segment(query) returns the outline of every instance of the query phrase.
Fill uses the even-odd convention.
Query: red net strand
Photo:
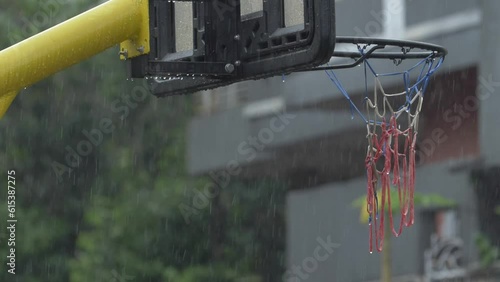
[[[415,151],[416,133],[411,127],[403,131],[399,130],[395,115],[393,115],[387,124],[384,119],[380,126],[380,136],[374,131],[368,135],[370,145],[365,162],[367,173],[367,211],[369,215],[369,252],[373,253],[373,242],[374,240],[377,251],[382,252],[385,233],[385,208],[387,202],[390,228],[394,236],[400,236],[404,227],[408,227],[414,224],[414,200],[415,178]],[[397,231],[394,227],[392,206],[391,205],[391,185],[397,189],[401,218],[399,228]],[[383,161],[383,169],[377,170],[377,163]],[[400,148],[399,139],[404,138],[404,148]],[[377,190],[380,184],[380,191]]]

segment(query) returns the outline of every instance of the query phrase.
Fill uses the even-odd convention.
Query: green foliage
[[[30,282],[49,281],[68,281],[69,272],[68,263],[75,253],[75,240],[81,228],[81,219],[88,199],[90,183],[94,182],[96,168],[88,164],[95,163],[98,159],[95,151],[80,166],[77,173],[65,178],[65,182],[58,182],[51,167],[51,161],[64,162],[66,145],[75,146],[82,138],[81,129],[92,128],[95,118],[106,111],[102,104],[96,101],[99,96],[95,86],[100,78],[92,75],[94,65],[100,60],[110,63],[111,57],[105,55],[74,67],[68,71],[62,72],[23,91],[16,99],[11,108],[0,124],[0,165],[3,169],[16,169],[16,212],[18,219],[16,230],[16,276],[12,276],[5,271],[0,272],[0,281],[26,281]],[[50,14],[49,20],[32,28],[34,15],[43,11],[41,5],[48,1],[12,1],[0,0],[0,49],[10,46],[14,39],[24,39],[94,5],[98,1],[72,1],[59,7],[59,12]],[[7,245],[1,240],[0,253],[7,254]],[[5,204],[6,195],[2,192],[0,206]],[[5,270],[5,255],[0,260]],[[107,69],[113,69],[111,63]]]
[[[481,267],[486,269],[487,268],[491,267],[496,260],[499,259],[499,248],[495,247],[488,238],[488,237],[482,234],[478,234],[476,237],[475,241],[476,247],[479,253]]]
[[[500,215],[500,205],[495,208],[495,213],[498,215]]]
[[[437,194],[426,194],[416,193],[415,196],[415,205],[418,207],[431,207],[450,208],[456,206],[457,204],[455,201]]]
[[[446,208],[450,208],[456,206],[456,202],[452,199],[446,198],[437,194],[426,194],[415,192],[414,197],[414,203],[415,207],[420,207],[429,208],[433,207]],[[366,194],[356,199],[351,203],[354,208],[359,208],[361,215],[360,220],[363,224],[368,221],[368,214],[366,211]],[[396,187],[391,187],[390,193],[392,213],[399,213],[401,208],[401,203],[398,192]],[[381,203],[381,199],[382,195],[381,191],[378,191],[379,199],[379,206]],[[404,194],[402,190],[401,195],[401,199],[403,199]],[[386,211],[388,211],[388,204],[386,201]]]
[[[197,209],[188,225],[179,209],[181,203],[192,207],[194,199],[209,181],[205,179],[195,179],[187,174],[185,161],[186,149],[186,127],[192,115],[192,98],[182,96],[158,100],[150,96],[130,109],[126,115],[112,111],[112,104],[119,101],[141,82],[125,80],[125,66],[117,59],[117,48],[113,48],[95,57],[57,74],[25,90],[17,98],[0,124],[0,149],[0,167],[13,168],[18,172],[16,201],[19,220],[16,237],[20,243],[17,249],[18,267],[14,280],[6,271],[0,272],[0,281],[52,282],[83,281],[117,281],[113,271],[135,278],[131,281],[229,281],[254,282],[277,281],[284,265],[284,186],[269,182],[247,183],[232,183],[209,201],[205,208]],[[11,44],[10,34],[20,34],[25,38],[96,5],[101,1],[57,1],[68,3],[60,7],[59,12],[51,14],[49,22],[24,34],[26,20],[30,21],[45,1],[14,1],[0,0],[0,50]],[[102,118],[109,118],[116,128],[73,167],[58,178],[52,167],[55,161],[67,167],[67,146],[75,149],[79,143],[86,138],[83,132],[98,128]],[[5,210],[5,193],[0,198],[0,209]],[[0,253],[7,253],[6,244],[1,243]],[[0,241],[4,242],[6,233],[1,233]],[[0,261],[5,267],[5,256],[1,256]],[[259,281],[262,276],[272,280]]]
[[[280,188],[260,183],[252,187],[234,183],[229,192],[220,195],[219,209],[225,210],[226,226],[218,235],[226,239],[215,243],[211,235],[215,225],[210,214],[216,209],[215,205],[199,210],[197,215],[192,217],[189,226],[178,209],[179,203],[183,202],[185,190],[183,181],[144,184],[140,187],[157,187],[153,189],[132,189],[123,192],[113,199],[102,196],[94,201],[95,205],[86,213],[86,222],[91,229],[80,234],[78,241],[79,255],[71,264],[72,281],[106,281],[110,269],[126,268],[127,274],[145,281],[165,279],[167,281],[211,281],[218,282],[233,281],[237,277],[246,276],[261,272],[281,273],[283,251],[284,228],[282,213],[284,200],[272,198],[284,194]],[[277,222],[283,225],[275,227],[275,232],[282,235],[276,247],[269,227]],[[193,201],[191,196],[188,201]]]
[[[227,266],[218,264],[220,265],[204,266],[195,266],[189,267],[180,273],[173,269],[169,269],[165,271],[165,275],[164,279],[169,282],[194,282],[203,281],[226,282],[230,282],[235,281],[238,277],[236,272],[227,268]]]

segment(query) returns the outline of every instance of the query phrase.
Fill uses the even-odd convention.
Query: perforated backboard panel
[[[327,62],[333,53],[335,38],[334,0],[280,0],[268,1],[256,0],[248,1],[230,0],[180,1],[150,0],[151,24],[151,53],[131,60],[130,65],[131,76],[137,78],[154,77],[153,93],[160,96],[182,94],[223,86],[244,80],[263,78],[313,67]]]

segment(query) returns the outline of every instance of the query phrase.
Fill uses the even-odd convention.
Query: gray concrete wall
[[[451,15],[455,13],[473,9],[479,6],[479,0],[438,0],[440,1],[432,0],[406,0],[406,7],[407,5],[406,13],[407,23],[409,26],[431,20],[439,19],[440,18]]]
[[[366,193],[366,182],[365,177],[346,182],[330,184],[311,190],[290,193],[287,199],[287,247],[290,270],[292,265],[301,265],[305,259],[312,256],[315,249],[318,245],[316,239],[331,236],[331,241],[340,245],[326,261],[319,263],[317,269],[309,274],[307,281],[314,282],[330,281],[355,282],[377,280],[380,267],[380,254],[376,253],[369,255],[368,250],[368,226],[359,223],[359,210],[351,206],[352,201]],[[465,254],[468,259],[474,258],[474,233],[477,225],[476,214],[476,205],[472,188],[465,173],[451,174],[447,164],[438,164],[417,169],[417,185],[416,190],[421,193],[436,193],[454,200],[459,204],[460,228],[459,234],[465,241]],[[421,214],[422,209],[417,209],[415,225],[404,230],[402,236],[398,238],[393,238],[393,269],[394,275],[410,274],[419,274],[423,270],[422,257],[425,246],[430,240]]]
[[[483,56],[480,63],[480,72],[479,76],[482,83],[478,90],[478,96],[480,101],[480,137],[481,153],[486,159],[487,165],[492,165],[496,166],[500,165],[500,132],[498,112],[500,104],[500,93],[499,89],[500,83],[500,55],[498,54],[500,41],[500,18],[497,16],[500,8],[500,1],[492,0],[484,1],[484,16],[485,20],[482,29],[480,49]]]
[[[361,0],[343,0],[339,1],[336,1],[336,26],[338,35],[347,36],[351,36],[356,35],[357,31],[356,27],[364,31],[364,28],[368,22],[373,21],[373,13],[379,13],[382,9],[382,0],[375,0],[371,1]],[[369,30],[373,31],[382,30],[380,25]]]
[[[245,117],[242,109],[234,109],[215,116],[198,118],[192,121],[189,127],[188,169],[193,174],[202,174],[212,170],[224,169],[229,161],[235,160],[242,166],[247,166],[251,164],[265,161],[271,156],[275,156],[277,148],[317,139],[328,135],[339,134],[348,130],[357,130],[364,133],[365,127],[362,122],[352,119],[349,111],[338,112],[331,112],[316,110],[287,111],[284,117],[290,116],[283,123],[279,118],[281,114],[255,119]],[[340,147],[353,149],[350,145],[364,141],[362,134],[351,136],[339,136],[336,142]],[[250,138],[255,138],[264,148],[256,150],[256,157],[249,162],[245,148],[249,147]],[[333,151],[329,153],[335,154],[341,152]],[[269,131],[273,136],[268,136]]]

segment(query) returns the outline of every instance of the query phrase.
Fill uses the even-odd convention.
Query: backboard
[[[270,77],[313,67],[326,63],[332,56],[335,43],[335,0],[275,0],[271,1],[255,0],[196,0],[188,1],[150,0],[151,53],[129,60],[129,75],[133,78],[152,78],[152,90],[155,95],[162,96],[186,94],[231,84],[240,81]]]

